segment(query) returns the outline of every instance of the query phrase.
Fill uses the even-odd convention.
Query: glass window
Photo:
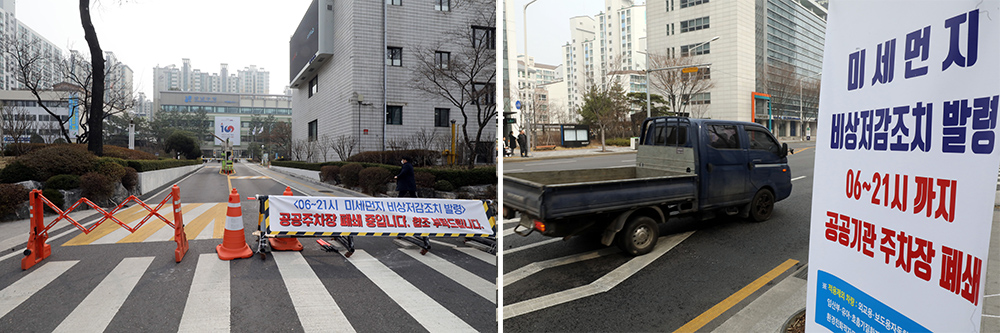
[[[393,5],[400,6],[402,0],[386,0],[386,3],[390,5]]]
[[[450,117],[450,109],[446,108],[435,108],[435,117],[434,119],[436,127],[449,127]]]
[[[402,56],[402,48],[398,47],[387,47],[387,65],[392,66],[402,66],[401,62]]]
[[[450,62],[450,52],[435,51],[435,66],[441,69],[448,69]]]
[[[450,0],[436,0],[435,5],[435,10],[442,11],[450,11]]]
[[[388,105],[386,111],[386,124],[395,125],[402,125],[402,106],[396,106]]]
[[[487,47],[490,49],[495,49],[495,29],[490,27],[472,26],[473,32],[473,47],[476,48],[483,47]]]
[[[318,93],[318,75],[314,77],[309,81],[308,92],[308,97],[311,98],[314,94]]]
[[[314,120],[308,123],[308,141],[313,142],[311,141],[316,141],[318,137],[318,120]]]
[[[775,154],[778,154],[780,150],[778,144],[772,136],[762,129],[746,127],[746,131],[749,137],[750,149],[755,150],[769,151]]]
[[[737,129],[735,125],[709,125],[708,127],[709,143],[710,146],[717,149],[739,149],[740,147],[739,139]]]

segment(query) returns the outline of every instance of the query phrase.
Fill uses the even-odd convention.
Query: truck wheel
[[[635,256],[642,255],[650,252],[656,244],[659,234],[659,228],[655,220],[647,216],[637,216],[630,219],[618,233],[617,238],[617,245],[626,253]]]
[[[750,216],[754,222],[760,222],[768,220],[771,216],[773,212],[774,202],[775,202],[773,193],[767,189],[761,189],[754,196],[750,205]]]

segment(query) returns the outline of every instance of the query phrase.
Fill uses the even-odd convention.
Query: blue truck
[[[505,173],[503,177],[503,205],[505,218],[514,218],[518,212],[521,220],[514,231],[523,237],[535,232],[554,237],[568,237],[592,231],[602,232],[601,242],[606,246],[615,243],[625,252],[632,255],[642,255],[653,250],[659,236],[659,224],[685,215],[706,219],[721,215],[738,215],[759,222],[771,218],[775,203],[788,197],[792,190],[787,144],[780,144],[767,128],[755,123],[746,122],[675,117],[647,118],[642,125],[635,166],[584,170]]]

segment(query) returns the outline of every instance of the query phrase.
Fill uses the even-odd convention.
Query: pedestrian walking
[[[527,138],[525,134],[523,128],[522,131],[521,129],[517,138],[517,142],[520,146],[520,151],[521,157],[528,157],[527,140]]]
[[[396,189],[398,193],[398,197],[416,197],[416,187],[414,171],[412,164],[410,163],[412,159],[407,156],[401,158],[402,168],[399,174],[394,177],[396,180]]]

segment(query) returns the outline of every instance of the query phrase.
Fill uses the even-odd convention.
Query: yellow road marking
[[[225,221],[227,217],[228,211],[228,202],[226,205],[221,208],[219,213],[211,215],[215,218],[214,219],[213,238],[223,238],[225,229]]]
[[[63,246],[71,246],[88,244],[113,232],[122,227],[109,219],[103,222],[88,234],[82,232],[72,239],[63,244]],[[148,211],[137,205],[121,210],[114,215],[119,220],[128,223],[142,218]],[[166,205],[159,211],[169,211],[172,206]]]
[[[231,179],[230,175],[227,175],[228,190],[227,194],[231,193],[233,188],[232,186]]]
[[[128,243],[143,242],[162,228],[168,225],[157,218],[152,217],[144,226],[133,233],[121,239],[116,243]],[[174,222],[173,205],[166,205],[160,210],[160,214],[168,220],[168,221]],[[191,204],[182,204],[182,214],[187,213],[191,210],[201,205],[200,203],[195,203]]]
[[[816,147],[805,147],[807,148],[802,148],[796,151],[795,150],[795,154],[797,154],[805,150],[811,149]]]
[[[228,206],[224,203],[214,203],[213,206],[199,216],[192,219],[185,226],[185,232],[188,240],[194,240],[210,223],[217,219],[219,214],[225,215],[225,207]]]
[[[678,329],[674,331],[675,333],[682,332],[695,332],[716,318],[747,297],[755,292],[775,278],[783,273],[799,262],[793,259],[789,259],[784,262],[719,303]]]

